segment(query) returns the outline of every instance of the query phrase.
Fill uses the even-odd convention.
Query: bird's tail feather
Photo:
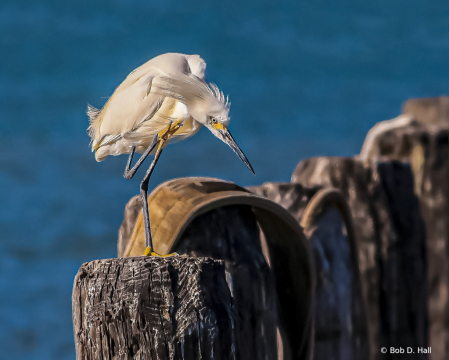
[[[89,126],[87,130],[87,132],[91,139],[91,145],[94,139],[97,126],[96,121],[95,121],[98,117],[101,112],[101,109],[98,109],[88,104],[87,109],[87,114],[89,118]]]
[[[87,106],[87,116],[88,114],[90,124],[97,118],[101,111],[101,109],[98,109],[94,107],[89,104]]]

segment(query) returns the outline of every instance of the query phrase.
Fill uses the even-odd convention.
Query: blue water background
[[[105,1],[1,0],[0,8],[0,359],[74,359],[74,348],[71,315],[71,295],[73,278],[82,262],[116,256],[117,231],[123,218],[124,207],[129,198],[138,193],[141,170],[131,182],[122,178],[126,158],[122,155],[97,164],[88,146],[86,103],[100,107],[130,71],[156,55],[167,52],[198,53],[208,62],[207,77],[229,95],[232,103],[230,129],[255,168],[257,176],[253,176],[229,149],[203,128],[195,137],[167,148],[152,178],[152,187],[168,179],[184,176],[211,176],[230,180],[242,185],[256,185],[268,181],[288,181],[297,162],[310,156],[350,156],[359,152],[366,133],[376,122],[397,116],[404,101],[411,97],[436,96],[449,93],[449,4],[448,0],[420,1],[405,0],[355,1],[318,0],[314,1],[189,1],[171,0],[149,1],[117,0]]]

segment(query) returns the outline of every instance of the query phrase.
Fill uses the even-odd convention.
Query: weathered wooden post
[[[122,359],[195,359],[200,357],[204,359],[308,359],[311,349],[311,311],[313,291],[313,269],[306,240],[297,221],[282,207],[233,184],[209,178],[175,179],[163,184],[152,192],[149,203],[156,251],[163,254],[175,251],[183,256],[160,258],[132,257],[141,251],[144,241],[137,201],[131,201],[125,213],[125,219],[120,232],[119,249],[126,258],[106,260],[83,265],[75,281],[73,300],[77,359],[117,358]]]
[[[408,100],[404,105],[404,114],[395,119],[381,122],[375,125],[366,138],[359,158],[366,163],[391,160],[409,163],[412,171],[415,193],[419,200],[420,210],[426,226],[426,248],[428,259],[428,300],[429,322],[429,345],[432,349],[431,359],[440,360],[447,359],[449,355],[449,304],[446,300],[449,292],[449,224],[449,147],[449,97],[417,99]]]
[[[281,204],[300,222],[309,241],[314,255],[316,274],[316,281],[314,311],[314,359],[338,360],[369,359],[369,342],[367,330],[367,319],[363,301],[360,278],[355,235],[352,218],[349,207],[341,193],[335,189],[306,188],[300,184],[290,183],[266,183],[261,186],[250,187],[251,190]]]
[[[174,256],[165,258],[147,257],[137,257],[94,261],[83,265],[76,276],[73,291],[73,318],[77,359],[197,359],[232,358],[233,332],[233,306],[226,280],[224,263],[206,258],[194,258]]]
[[[317,283],[315,297],[315,309],[314,324],[315,336],[314,359],[338,360],[351,359],[369,359],[370,354],[367,327],[367,321],[361,286],[357,248],[352,218],[349,207],[339,190],[329,188],[318,191],[308,204],[301,219],[301,223],[313,249],[317,275]]]
[[[292,177],[292,181],[310,187],[314,186],[333,187],[339,189],[349,204],[354,222],[363,292],[367,310],[372,359],[393,357],[398,359],[409,354],[380,354],[380,347],[426,347],[428,343],[427,284],[427,265],[425,229],[421,215],[418,200],[414,193],[413,178],[409,165],[396,162],[379,162],[371,165],[354,158],[310,158],[299,163]],[[418,358],[427,358],[427,354],[414,354]]]

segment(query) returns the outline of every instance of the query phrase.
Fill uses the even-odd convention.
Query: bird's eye
[[[216,118],[211,118],[211,122],[214,124],[216,124],[218,122]]]

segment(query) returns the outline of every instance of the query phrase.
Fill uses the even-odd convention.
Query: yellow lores
[[[219,122],[215,119],[213,118],[211,122],[211,124],[212,128],[216,130],[217,131],[226,131],[226,130],[223,125],[223,124]]]
[[[182,140],[193,135],[203,126],[207,127],[215,136],[230,146],[237,155],[254,174],[253,168],[244,154],[231,135],[228,129],[230,104],[216,85],[206,83],[204,77],[206,62],[198,55],[189,55],[174,53],[169,53],[155,57],[130,73],[126,79],[117,88],[101,110],[89,105],[87,112],[90,122],[88,133],[91,138],[91,144],[97,161],[101,161],[110,155],[130,154],[124,174],[124,178],[131,179],[144,160],[151,154],[154,158],[141,184],[146,243],[147,249],[144,254],[157,255],[153,250],[153,245],[147,199],[148,185],[151,174],[164,148],[171,142]],[[133,155],[136,151],[143,154],[131,169]]]

